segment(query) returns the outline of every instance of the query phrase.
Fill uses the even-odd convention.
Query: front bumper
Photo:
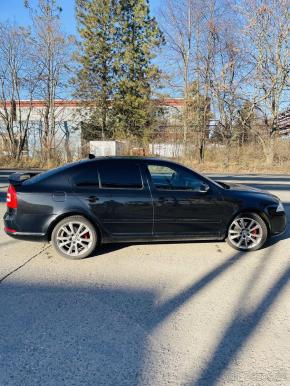
[[[273,212],[270,218],[270,232],[271,236],[276,236],[281,234],[285,232],[287,224],[287,217],[285,212],[275,212],[274,214]]]

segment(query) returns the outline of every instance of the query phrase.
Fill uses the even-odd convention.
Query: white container
[[[185,145],[176,143],[177,144],[156,143],[158,144],[149,144],[149,150],[150,154],[157,155],[164,157],[170,158],[174,158],[182,156],[184,153],[184,146]]]
[[[96,156],[112,156],[121,155],[124,153],[125,145],[123,142],[117,141],[90,141],[90,153],[95,155]]]

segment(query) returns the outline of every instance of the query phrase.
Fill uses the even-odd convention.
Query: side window
[[[114,188],[137,189],[141,189],[143,185],[140,171],[139,167],[136,163],[129,161],[125,161],[119,160],[117,161],[107,161],[102,163],[98,166],[101,186],[103,188]]]
[[[151,176],[152,181],[156,189],[161,190],[184,190],[199,191],[202,181],[194,175],[187,171],[179,168],[174,169],[170,167],[165,166],[156,164],[149,164],[148,169]]]
[[[85,167],[79,169],[72,177],[74,185],[80,188],[84,187],[92,187],[99,188],[99,184],[98,171],[95,163],[92,165],[85,165]]]

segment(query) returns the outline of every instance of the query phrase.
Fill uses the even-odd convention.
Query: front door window
[[[191,173],[181,169],[173,169],[167,166],[157,165],[152,164],[147,166],[150,173],[152,181],[156,190],[168,190],[195,191],[199,191],[202,182],[196,177]]]

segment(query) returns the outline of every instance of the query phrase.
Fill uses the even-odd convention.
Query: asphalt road
[[[0,231],[0,385],[113,385],[193,385],[197,386],[222,385],[290,385],[290,230],[289,226],[283,236],[272,241],[260,251],[244,254],[234,251],[225,242],[116,245],[104,247],[92,258],[81,261],[69,261],[60,257],[47,245],[13,240]],[[216,178],[244,183],[274,192],[284,201],[290,219],[290,176],[222,176]],[[0,200],[4,201],[7,174],[2,170],[0,174]],[[2,202],[0,212],[1,218],[6,208]]]

